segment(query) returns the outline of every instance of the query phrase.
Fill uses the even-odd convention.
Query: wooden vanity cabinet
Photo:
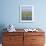
[[[45,41],[44,43],[45,39],[44,41],[45,37],[44,38],[45,35],[44,34],[46,33],[42,32],[3,32],[3,40],[2,45],[5,46],[44,46]]]

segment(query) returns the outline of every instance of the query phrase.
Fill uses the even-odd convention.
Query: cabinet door
[[[27,33],[25,33],[24,36],[24,46],[32,46],[32,36],[31,35],[27,35]]]
[[[44,36],[32,36],[32,46],[44,46]]]
[[[23,46],[23,35],[7,35],[9,36],[4,36],[3,39],[3,46]]]
[[[28,33],[24,33],[24,46],[44,46],[44,35],[39,33],[38,34],[33,32],[34,33],[32,33],[26,32]]]

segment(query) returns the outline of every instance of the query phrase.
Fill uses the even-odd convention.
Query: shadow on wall
[[[4,35],[1,33],[6,31],[2,30],[6,27],[5,26],[4,24],[0,24],[0,43],[2,43],[2,36]]]

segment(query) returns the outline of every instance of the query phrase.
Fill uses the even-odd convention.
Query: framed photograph
[[[33,5],[20,5],[20,22],[33,22],[34,20],[34,9]]]

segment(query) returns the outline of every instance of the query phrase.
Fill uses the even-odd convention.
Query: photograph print
[[[20,22],[32,22],[34,19],[34,9],[32,5],[21,5],[20,8]]]

